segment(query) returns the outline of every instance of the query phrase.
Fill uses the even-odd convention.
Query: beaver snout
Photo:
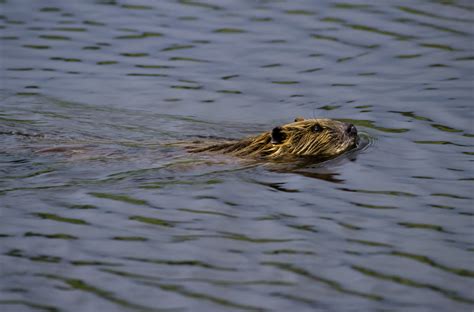
[[[346,133],[350,135],[355,136],[357,135],[357,131],[356,127],[352,124],[348,124],[346,128]]]

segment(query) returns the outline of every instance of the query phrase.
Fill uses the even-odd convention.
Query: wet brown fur
[[[327,159],[335,157],[356,146],[357,142],[357,132],[354,127],[352,133],[348,130],[352,125],[342,122],[330,119],[309,119],[297,118],[294,122],[277,127],[272,130],[253,137],[246,138],[235,142],[222,143],[191,149],[191,152],[218,152],[243,157],[247,157],[273,159],[308,156],[315,157],[322,159]]]

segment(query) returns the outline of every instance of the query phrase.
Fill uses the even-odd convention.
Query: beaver
[[[232,142],[219,143],[190,149],[191,152],[219,152],[225,154],[229,154],[241,157],[246,157],[277,160],[301,157],[310,157],[322,160],[333,158],[357,146],[358,142],[358,133],[356,127],[352,124],[330,119],[306,119],[299,117],[291,123],[276,127],[259,135]]]

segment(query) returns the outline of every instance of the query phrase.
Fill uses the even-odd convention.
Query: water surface
[[[0,310],[5,311],[282,311],[471,311],[474,307],[473,155],[472,20],[474,9],[470,1],[318,1],[190,1],[54,1],[0,0],[0,210]],[[352,122],[371,140],[366,148],[328,163],[289,168],[252,164],[222,157],[189,154],[174,142],[211,138],[241,138],[292,121],[296,116],[334,118]]]

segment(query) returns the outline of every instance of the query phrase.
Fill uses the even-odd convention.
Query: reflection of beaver
[[[256,158],[277,159],[299,156],[307,156],[316,157],[321,160],[332,158],[345,152],[356,146],[358,141],[357,130],[354,125],[330,119],[310,119],[296,118],[294,122],[282,126],[276,127],[271,131],[263,133],[257,136],[246,138],[236,142],[229,142],[191,149],[191,152],[217,151],[243,157],[247,156]]]

